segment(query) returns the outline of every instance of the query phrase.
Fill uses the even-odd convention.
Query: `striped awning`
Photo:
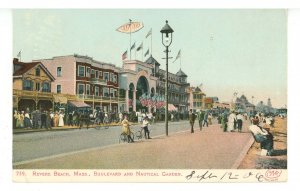
[[[178,109],[172,104],[168,104],[168,111],[177,111]]]
[[[91,106],[83,102],[77,101],[69,101],[70,104],[75,107],[80,108],[86,108],[91,107]]]

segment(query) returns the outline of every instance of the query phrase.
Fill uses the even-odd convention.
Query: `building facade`
[[[13,108],[16,110],[21,110],[25,111],[26,110],[32,111],[37,109],[44,110],[48,110],[53,108],[54,103],[55,99],[55,95],[51,91],[51,84],[55,79],[53,76],[41,62],[20,62],[16,57],[13,61]]]
[[[190,85],[187,81],[187,76],[181,69],[175,74],[169,72],[168,78],[168,90],[169,106],[169,110],[175,110],[181,113],[189,111],[188,110],[188,94],[186,90]],[[152,75],[157,78],[156,85],[156,91],[155,91],[158,95],[163,97],[165,96],[165,92],[166,72],[165,70],[158,68],[160,67],[160,63],[154,58],[153,59],[152,55],[144,62],[152,66]]]
[[[104,111],[118,112],[120,104],[125,102],[125,98],[121,98],[119,90],[119,76],[120,68],[116,67],[115,65],[94,60],[92,57],[78,55],[74,54],[75,55],[60,56],[49,59],[42,59],[38,61],[44,64],[47,68],[54,76],[56,79],[52,85],[52,91],[58,94],[68,94],[75,95],[77,99],[82,101],[89,105],[94,109],[100,109]]]
[[[189,102],[188,100],[189,105],[189,109],[192,109],[195,113],[198,110],[205,109],[205,98],[206,94],[198,87],[190,87],[186,89],[186,90],[189,96]]]

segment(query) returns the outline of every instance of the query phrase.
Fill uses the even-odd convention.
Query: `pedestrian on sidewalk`
[[[51,122],[52,118],[51,120],[50,112],[46,111],[46,121],[45,126],[46,124],[45,128],[48,130],[49,128],[51,130],[52,129]]]
[[[149,120],[147,116],[143,119],[142,127],[144,130],[145,139],[151,139],[149,130],[148,126],[149,124]]]
[[[228,120],[227,116],[226,111],[224,111],[221,117],[221,128],[223,128],[223,132],[227,132],[227,124]]]
[[[205,123],[208,128],[208,111],[205,111],[204,117],[203,128],[205,125]]]
[[[236,118],[237,120],[237,126],[238,132],[241,132],[242,130],[243,119],[243,115],[240,113],[239,112]]]
[[[133,143],[134,141],[130,134],[131,134],[131,131],[129,122],[127,118],[128,118],[127,115],[125,115],[123,120],[122,123],[122,128],[123,134],[124,132],[127,136],[128,143]]]
[[[24,116],[24,129],[31,129],[32,127],[32,125],[30,117],[28,112],[26,112]]]
[[[227,131],[229,132],[233,132],[235,128],[234,127],[236,119],[236,115],[234,111],[232,111],[230,115],[228,117],[228,127]]]
[[[199,110],[197,114],[197,118],[199,122],[199,126],[201,132],[202,131],[204,116],[204,111],[203,110]]]
[[[191,133],[194,133],[194,124],[196,117],[197,116],[193,113],[192,109],[190,109],[189,116],[189,120],[191,127]]]
[[[209,111],[208,118],[208,124],[211,125],[212,125],[212,115]]]
[[[65,126],[64,125],[64,113],[61,111],[60,110],[59,117],[58,126],[61,127]]]
[[[41,128],[46,128],[46,111],[44,110],[41,114]]]

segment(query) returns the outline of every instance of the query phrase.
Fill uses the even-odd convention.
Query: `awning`
[[[53,95],[54,97],[54,102],[58,103],[58,102],[62,104],[66,104],[67,102],[67,98],[62,96],[57,95]]]
[[[177,111],[178,109],[172,104],[168,104],[168,111]]]
[[[89,107],[90,109],[91,106],[83,102],[77,101],[69,101],[70,104],[75,107],[80,108],[85,108]]]

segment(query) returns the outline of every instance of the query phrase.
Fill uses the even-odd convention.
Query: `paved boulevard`
[[[119,144],[119,136],[121,132],[121,126],[115,126],[108,129],[101,128],[100,130],[92,129],[88,129],[84,128],[80,130],[78,129],[63,131],[50,131],[30,133],[20,134],[13,134],[13,163],[32,160],[44,157],[48,157],[56,155],[88,149],[102,147],[117,144]],[[188,121],[182,121],[178,122],[169,122],[169,135],[173,133],[187,130],[191,130],[190,129]],[[165,128],[164,123],[158,123],[150,126],[151,132],[151,136],[165,135]],[[137,131],[141,126],[136,125],[132,127],[132,131]],[[196,129],[199,128],[195,122]]]

